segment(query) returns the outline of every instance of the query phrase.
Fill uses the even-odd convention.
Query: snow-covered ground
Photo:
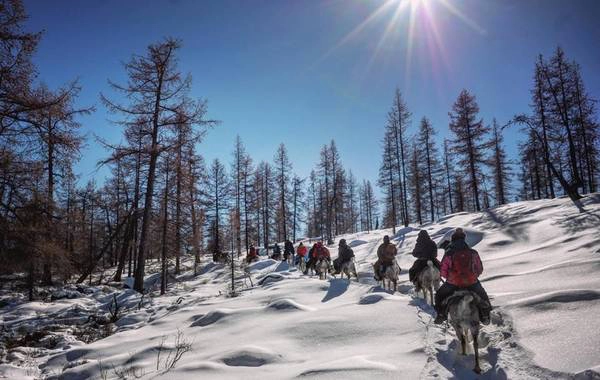
[[[56,347],[32,352],[31,348],[11,347],[0,367],[0,378],[47,378],[78,379],[134,377],[174,379],[283,379],[295,377],[349,379],[391,378],[396,379],[432,378],[535,379],[563,378],[600,379],[600,193],[582,199],[582,213],[567,199],[515,203],[481,213],[450,215],[435,223],[424,226],[436,241],[455,227],[466,227],[481,240],[475,245],[484,263],[483,283],[495,307],[491,325],[483,327],[481,334],[482,375],[472,373],[473,355],[458,356],[458,344],[450,327],[432,325],[433,309],[414,295],[406,273],[413,260],[410,255],[419,229],[415,227],[400,228],[392,238],[399,248],[399,260],[402,270],[398,292],[391,294],[380,289],[372,278],[372,263],[376,258],[376,250],[387,230],[344,235],[354,250],[359,272],[359,282],[330,278],[325,281],[303,275],[285,263],[264,259],[249,266],[252,280],[240,277],[236,283],[243,289],[238,297],[226,297],[228,269],[220,265],[206,264],[199,275],[183,274],[164,297],[148,297],[140,303],[140,296],[130,290],[117,290],[111,287],[89,287],[78,292],[90,292],[52,302],[14,303],[0,308],[0,322],[7,329],[26,329],[41,323],[58,323],[72,317],[75,324],[92,314],[106,312],[116,296],[119,304],[128,311],[111,327],[113,335],[85,345],[70,331],[56,331],[64,337]],[[186,352],[174,364],[175,346]]]

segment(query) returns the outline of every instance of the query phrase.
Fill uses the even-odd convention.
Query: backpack
[[[475,268],[474,257],[473,251],[470,249],[464,249],[454,253],[452,256],[452,264],[450,270],[451,283],[460,287],[467,287],[477,282],[478,275]]]

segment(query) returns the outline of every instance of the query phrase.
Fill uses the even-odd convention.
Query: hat
[[[466,235],[462,228],[457,228],[452,235],[451,240],[453,241],[466,238]]]

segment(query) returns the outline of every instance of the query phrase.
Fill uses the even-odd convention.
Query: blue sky
[[[96,105],[97,112],[81,119],[84,131],[90,138],[76,169],[84,181],[95,176],[100,183],[106,171],[95,172],[96,162],[108,154],[92,139],[94,134],[115,142],[121,138],[121,129],[107,122],[109,117],[99,100],[99,92],[111,95],[107,80],[125,81],[122,65],[134,53],[143,54],[146,46],[169,35],[184,40],[179,57],[181,70],[193,75],[193,95],[208,99],[209,118],[221,120],[222,124],[211,131],[198,149],[209,160],[219,157],[229,162],[235,136],[239,134],[255,161],[272,159],[278,144],[283,141],[287,145],[296,173],[306,177],[317,162],[320,146],[335,138],[343,163],[359,177],[376,181],[380,158],[380,142],[387,112],[391,105],[395,88],[399,87],[413,115],[412,133],[423,115],[429,117],[441,138],[448,134],[448,112],[461,89],[466,88],[476,94],[484,121],[489,124],[494,116],[502,123],[517,113],[528,112],[534,60],[539,53],[549,55],[560,44],[569,57],[580,63],[588,91],[596,98],[600,97],[600,22],[600,1],[526,0],[447,1],[439,0],[399,0],[387,5],[378,0],[337,0],[153,1],[39,1],[24,0],[30,18],[26,26],[31,31],[45,30],[35,58],[40,80],[55,88],[77,77],[83,89],[78,102],[82,105]],[[508,131],[506,137],[507,150],[514,156],[518,137],[517,131]],[[393,23],[394,13],[403,1],[407,3]],[[381,6],[381,11],[361,28],[361,24]],[[410,34],[411,8],[413,12],[414,28]]]

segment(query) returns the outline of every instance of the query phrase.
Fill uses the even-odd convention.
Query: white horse
[[[423,292],[423,297],[427,303],[427,294],[429,293],[432,306],[434,303],[434,289],[436,293],[440,286],[440,271],[434,266],[432,261],[428,259],[427,263],[427,267],[421,271],[417,277],[415,292],[418,294],[419,291]]]
[[[358,277],[356,267],[354,260],[354,258],[352,258],[352,259],[341,264],[340,268],[340,272],[341,278],[344,278],[344,273],[348,279],[349,281],[351,277],[352,274],[358,281]]]
[[[387,265],[385,271],[383,272],[383,276],[381,276],[381,284],[384,289],[396,291],[397,287],[398,278],[400,273],[400,268],[396,260],[394,258],[392,265]],[[387,287],[386,285],[387,282]]]
[[[322,258],[318,260],[314,267],[319,276],[320,281],[321,280],[325,280],[329,271],[329,264],[327,260]]]
[[[474,372],[478,374],[481,372],[479,360],[478,345],[478,339],[480,324],[479,310],[477,304],[478,296],[473,292],[466,290],[461,290],[456,292],[447,300],[449,317],[449,323],[452,325],[461,344],[461,354],[466,356],[467,348],[467,344],[472,341],[475,358],[475,363]]]

